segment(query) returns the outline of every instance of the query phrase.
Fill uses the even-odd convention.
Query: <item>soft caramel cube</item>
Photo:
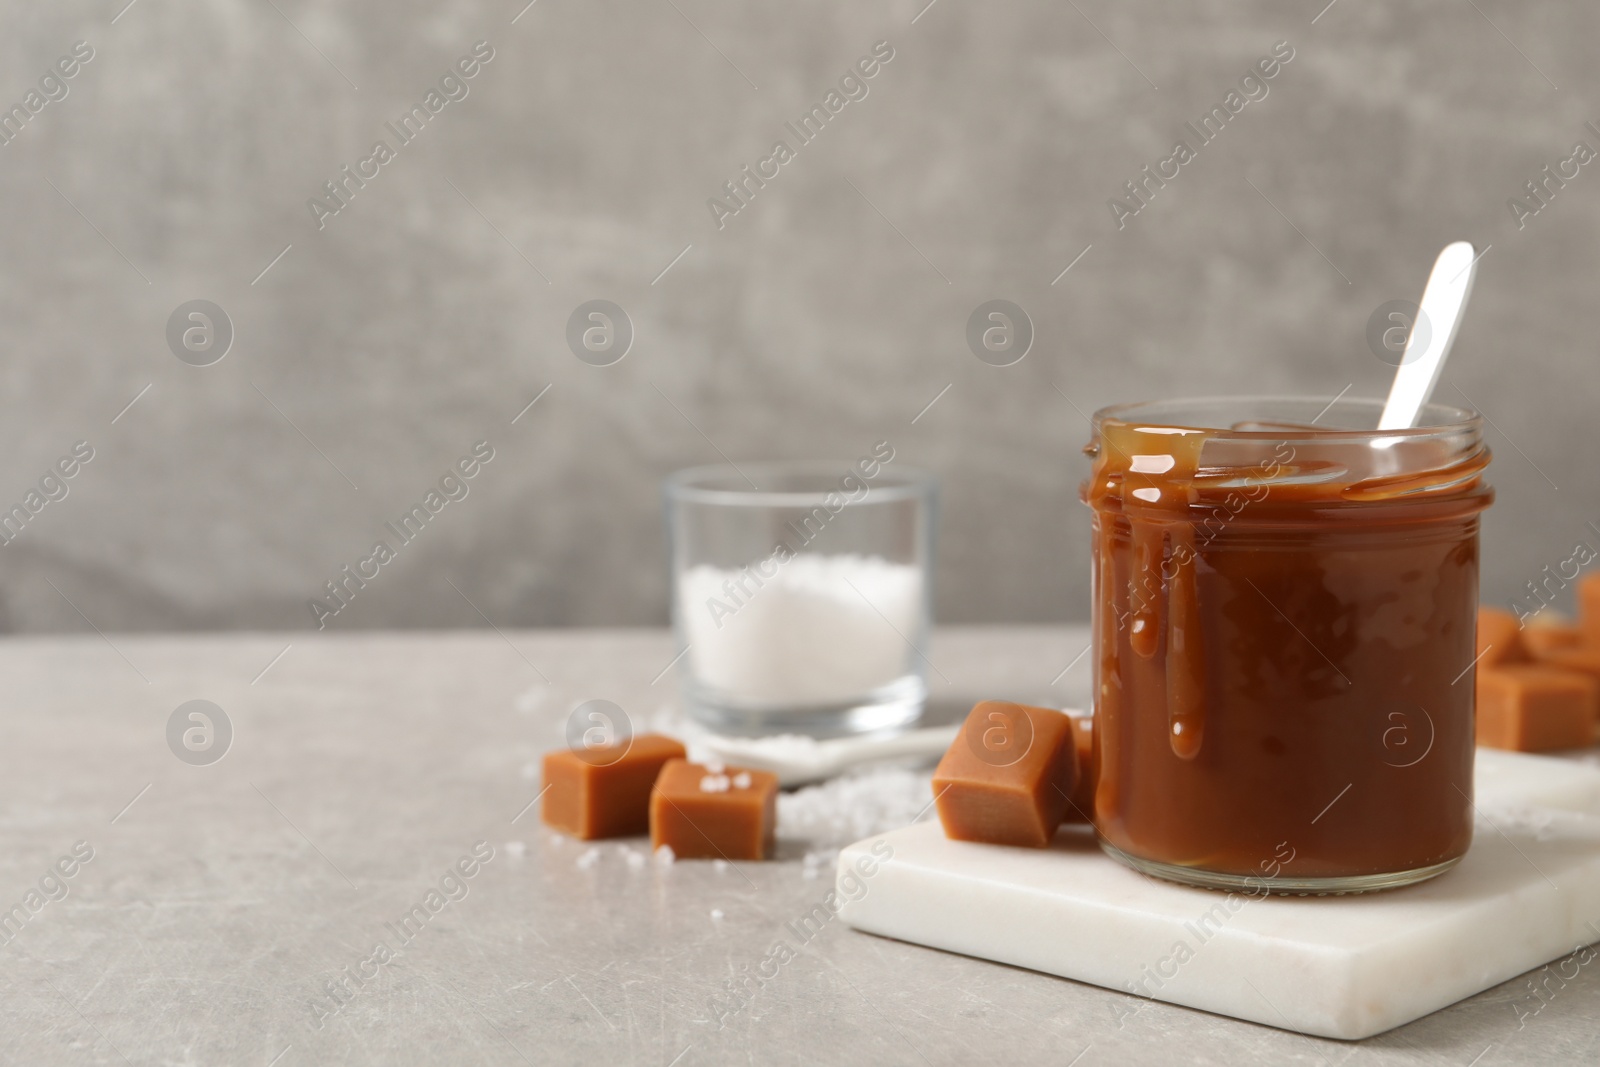
[[[1580,627],[1557,624],[1553,625],[1543,625],[1536,623],[1530,625],[1522,632],[1522,641],[1525,648],[1534,659],[1538,659],[1552,652],[1581,647],[1585,644],[1585,633]]]
[[[1557,624],[1541,624],[1535,622],[1522,631],[1523,642],[1535,662],[1581,672],[1600,679],[1600,642],[1591,641],[1589,633],[1582,627]]]
[[[675,758],[665,765],[650,795],[650,824],[652,849],[669,846],[677,858],[707,858],[731,860],[763,860],[774,848],[778,778],[772,773],[734,767],[713,768]]]
[[[959,840],[1037,847],[1048,845],[1063,819],[1078,780],[1078,750],[1071,719],[1059,711],[998,701],[977,703],[937,767],[932,783],[940,819],[947,837]]]
[[[549,826],[582,839],[588,839],[643,834],[649,829],[650,794],[659,772],[668,760],[685,756],[685,747],[674,739],[658,734],[641,734],[617,745],[546,753],[543,762],[544,791],[540,819]]]
[[[1550,666],[1583,673],[1600,680],[1600,646],[1577,642],[1568,644],[1554,644],[1539,651],[1536,656],[1537,662]]]
[[[1580,619],[1580,626],[1584,633],[1586,643],[1590,645],[1600,647],[1600,571],[1583,576],[1577,584],[1577,596]]]
[[[1076,716],[1069,716],[1074,736],[1077,764],[1077,778],[1063,822],[1070,824],[1088,824],[1093,822],[1094,798],[1098,777],[1093,758],[1093,731],[1094,721],[1092,716]]]
[[[1524,661],[1527,657],[1522,646],[1521,626],[1517,617],[1509,612],[1487,607],[1479,607],[1477,617],[1476,655],[1479,670],[1505,663]]]
[[[1527,752],[1586,747],[1594,743],[1597,710],[1600,706],[1600,681],[1590,675],[1542,664],[1500,666],[1477,673],[1476,739],[1479,745]]]

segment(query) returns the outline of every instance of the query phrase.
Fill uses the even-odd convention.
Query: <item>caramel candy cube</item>
[[[1560,625],[1539,625],[1535,623],[1526,628],[1522,634],[1523,645],[1534,660],[1542,660],[1560,655],[1568,651],[1584,648],[1586,635],[1580,627]]]
[[[1479,607],[1477,617],[1476,646],[1477,664],[1479,669],[1494,666],[1498,664],[1523,661],[1527,658],[1522,645],[1521,626],[1516,616],[1509,612],[1487,607]]]
[[[713,768],[675,758],[664,766],[650,795],[650,825],[652,849],[669,846],[677,858],[706,858],[732,860],[762,860],[770,855],[774,847],[778,777],[770,772],[732,767]]]
[[[1594,743],[1597,710],[1600,706],[1600,681],[1590,675],[1541,664],[1503,666],[1479,672],[1477,679],[1476,739],[1479,745],[1527,752],[1586,747]]]
[[[1087,825],[1093,822],[1094,796],[1098,779],[1093,757],[1093,717],[1085,715],[1069,715],[1074,737],[1077,761],[1077,780],[1063,819],[1063,823]]]
[[[642,834],[649,830],[651,790],[661,769],[670,760],[685,756],[685,747],[672,738],[656,734],[640,734],[611,746],[553,751],[544,755],[542,776],[545,788],[540,815],[543,823],[583,840]]]
[[[1577,596],[1580,619],[1580,626],[1584,633],[1586,643],[1592,646],[1600,647],[1600,572],[1589,574],[1580,579],[1577,585]]]
[[[974,707],[952,745],[943,756],[931,780],[939,816],[947,837],[958,840],[1036,847],[1047,847],[1063,819],[1078,780],[1078,751],[1071,719],[1060,711],[999,701],[982,701]]]
[[[1578,644],[1569,646],[1558,646],[1546,649],[1537,657],[1538,663],[1551,667],[1557,667],[1570,671],[1582,673],[1600,681],[1600,647],[1586,644]]]
[[[1600,679],[1600,644],[1589,644],[1586,632],[1579,627],[1559,626],[1530,626],[1524,632],[1524,642],[1536,662],[1584,673]]]

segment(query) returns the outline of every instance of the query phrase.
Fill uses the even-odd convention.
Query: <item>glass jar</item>
[[[1438,875],[1457,863],[1472,841],[1474,667],[1479,515],[1493,500],[1482,474],[1490,460],[1477,414],[1437,404],[1424,407],[1418,429],[1377,431],[1382,402],[1362,399],[1218,398],[1125,405],[1103,409],[1093,418],[1093,471],[1081,494],[1092,510],[1096,716],[1096,827],[1105,851],[1145,873],[1204,887],[1294,893],[1354,892],[1404,885]]]
[[[702,467],[674,473],[665,483],[674,623],[678,639],[681,689],[689,716],[717,733],[754,735],[792,733],[823,737],[893,729],[916,721],[923,712],[931,612],[935,482],[929,474],[894,462],[894,448],[885,440],[854,461],[756,463]]]

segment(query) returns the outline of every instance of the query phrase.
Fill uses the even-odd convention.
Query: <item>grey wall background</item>
[[[1435,253],[1455,237],[1490,246],[1441,399],[1469,397],[1492,418],[1499,502],[1486,521],[1485,596],[1504,601],[1600,522],[1595,436],[1600,165],[1587,166],[1519,231],[1505,201],[1600,123],[1599,11],[1582,1],[1432,0],[1404,5],[1242,2],[810,3],[641,0],[422,3],[283,0],[70,0],[0,5],[0,100],[15,104],[78,39],[96,55],[0,154],[0,342],[0,497],[8,508],[79,438],[96,457],[0,554],[0,627],[16,630],[311,627],[307,601],[482,437],[497,458],[329,627],[481,625],[459,589],[500,626],[660,622],[667,610],[656,482],[672,468],[719,458],[855,456],[881,438],[945,479],[938,614],[945,622],[1086,618],[1087,519],[1076,499],[1088,410],[1109,402],[1195,392],[1384,393],[1390,372],[1366,348],[1366,319],[1386,299],[1416,298]],[[719,232],[705,203],[881,39],[896,51],[869,88]],[[480,39],[495,49],[464,100],[451,103],[319,232],[305,201],[379,137]],[[1119,233],[1106,204],[1283,39],[1296,58]],[[979,363],[963,340],[969,312],[995,296],[1025,307],[1038,333],[1028,358],[1006,369]],[[623,305],[638,334],[624,361],[597,369],[568,352],[563,330],[574,307],[596,297]],[[237,334],[227,358],[203,369],[176,360],[164,338],[169,314],[196,297],[224,307]]]

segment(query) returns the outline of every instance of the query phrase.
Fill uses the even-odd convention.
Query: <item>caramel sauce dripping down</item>
[[[1204,735],[1205,715],[1204,653],[1197,590],[1195,525],[1189,514],[1197,499],[1200,456],[1208,435],[1202,430],[1178,427],[1135,426],[1112,423],[1101,427],[1106,448],[1100,451],[1093,479],[1094,493],[1118,495],[1132,541],[1132,562],[1128,579],[1129,645],[1138,656],[1151,660],[1164,650],[1164,671],[1170,746],[1174,754],[1189,761],[1199,754]],[[1115,633],[1103,635],[1102,649],[1114,648]],[[1111,531],[1101,532],[1109,544]]]
[[[1080,494],[1093,514],[1096,681],[1094,829],[1121,854],[1168,865],[1250,875],[1286,836],[1297,835],[1296,877],[1339,877],[1418,869],[1460,857],[1472,838],[1473,692],[1454,683],[1473,655],[1478,516],[1494,497],[1482,477],[1490,456],[1472,428],[1383,433],[1274,422],[1195,427],[1097,418],[1089,449],[1094,467]],[[1402,768],[1386,757],[1383,710],[1398,701],[1427,714],[1431,756]],[[1354,779],[1355,785],[1334,815],[1317,823],[1313,816]]]
[[[1117,629],[1127,626],[1129,648],[1145,661],[1161,657],[1170,746],[1175,756],[1190,761],[1200,753],[1206,721],[1205,655],[1198,587],[1198,522],[1203,494],[1221,492],[1224,481],[1237,486],[1241,471],[1201,468],[1201,454],[1212,434],[1204,429],[1176,426],[1139,425],[1108,421],[1100,426],[1101,441],[1088,449],[1096,464],[1085,496],[1091,505],[1113,504],[1127,524],[1130,547],[1128,573],[1120,578],[1126,589],[1127,611],[1107,612],[1111,620],[1100,636],[1102,679],[1117,679]],[[1488,450],[1481,448],[1445,471],[1430,469],[1337,484],[1343,465],[1310,457],[1275,468],[1275,477],[1255,483],[1274,499],[1335,510],[1372,501],[1447,495],[1473,485],[1489,462]],[[1106,582],[1116,582],[1115,529],[1101,528],[1100,571]],[[1251,430],[1281,429],[1289,433],[1315,431],[1314,427],[1250,425]],[[1102,685],[1101,702],[1120,697]]]

